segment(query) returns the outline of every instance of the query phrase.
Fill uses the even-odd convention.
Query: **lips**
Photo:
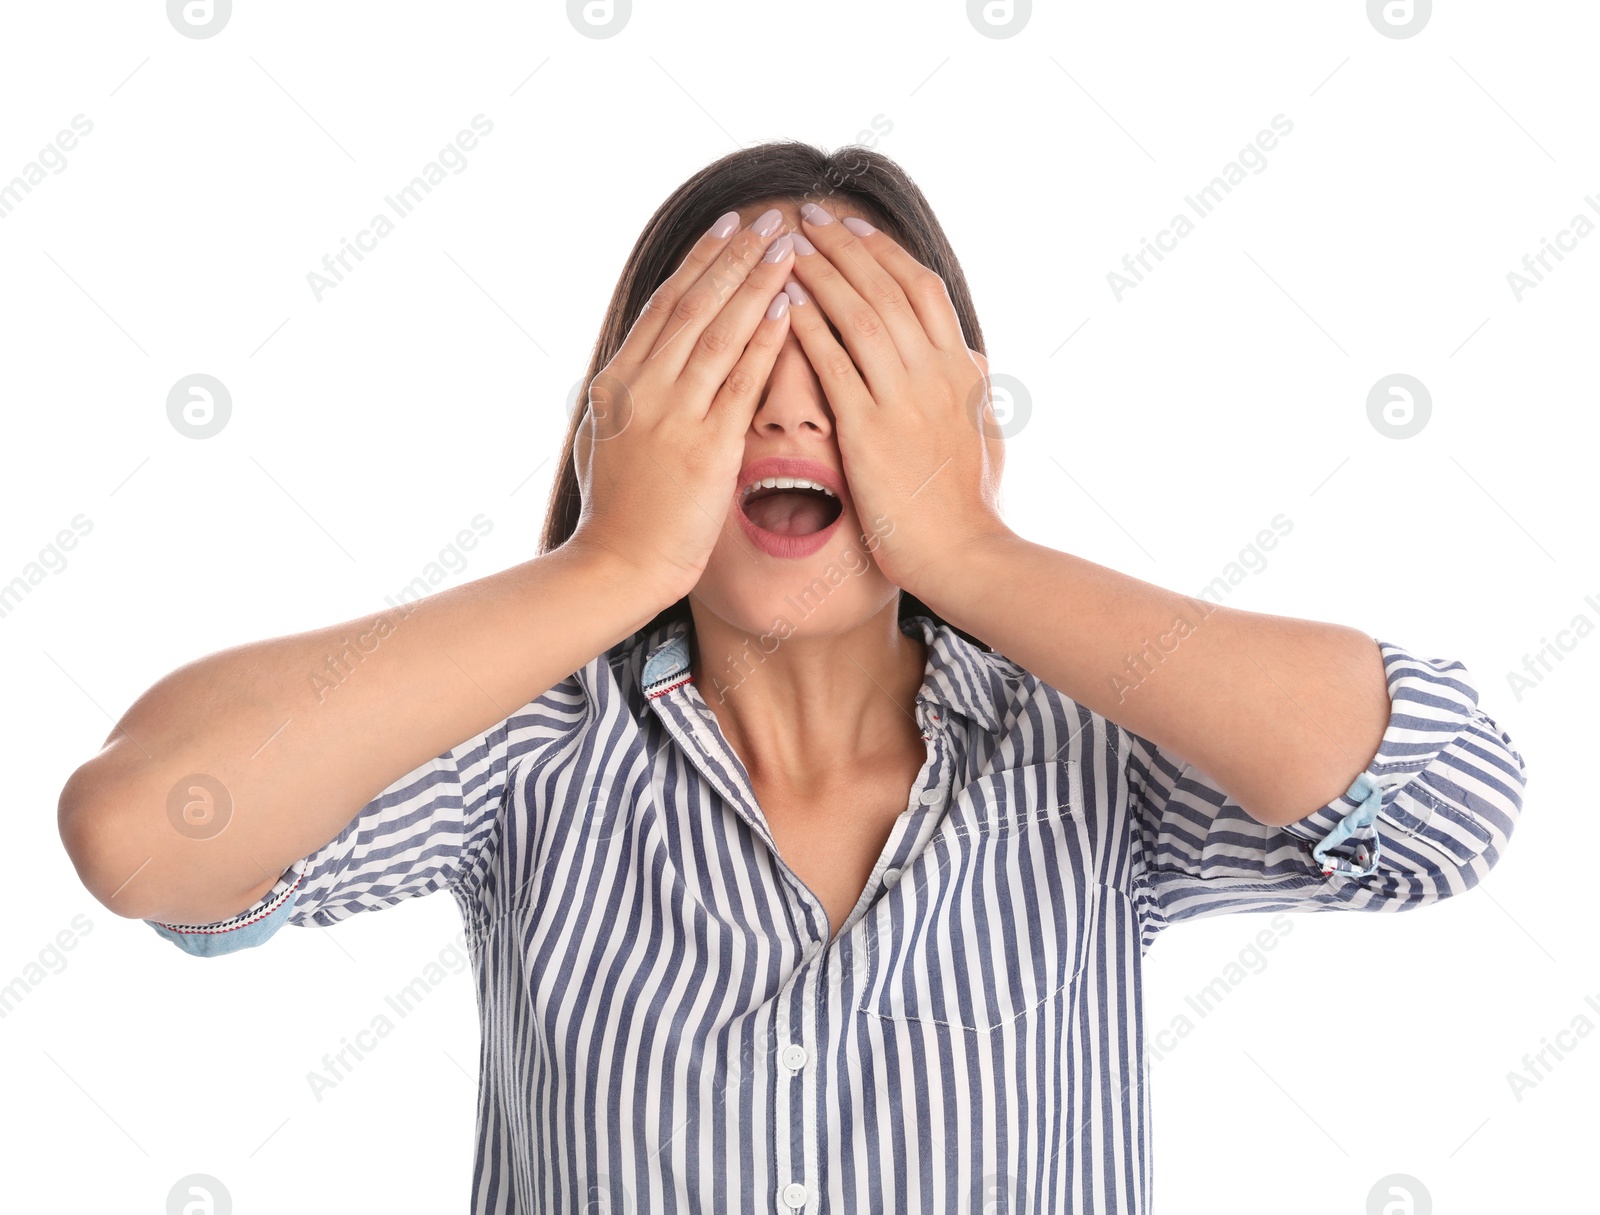
[[[749,463],[741,470],[735,493],[734,509],[745,532],[755,546],[769,555],[782,558],[801,558],[817,552],[828,543],[844,518],[843,477],[835,470],[816,461],[794,457],[766,457]],[[744,488],[752,483],[769,477],[785,477],[806,479],[827,487],[839,501],[839,515],[826,526],[804,535],[782,534],[760,525],[746,513]]]

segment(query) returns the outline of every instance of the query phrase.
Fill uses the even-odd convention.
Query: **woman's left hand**
[[[828,213],[809,203],[802,210],[803,233],[817,250],[807,255],[799,241],[792,271],[808,300],[789,309],[792,328],[821,383],[833,413],[847,487],[866,540],[885,578],[921,599],[935,574],[945,575],[968,547],[1011,536],[996,505],[1003,462],[1003,442],[989,402],[986,357],[969,349],[942,279],[880,230],[854,231]],[[827,325],[831,317],[844,342],[843,349]]]

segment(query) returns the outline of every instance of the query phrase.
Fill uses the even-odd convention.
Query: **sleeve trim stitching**
[[[233,931],[247,926],[275,912],[290,895],[294,893],[304,879],[304,873],[296,876],[296,880],[268,905],[253,914],[241,913],[245,918],[234,917],[237,922],[225,922],[220,926],[177,925],[156,921],[149,921],[165,929],[191,935],[212,935]]]

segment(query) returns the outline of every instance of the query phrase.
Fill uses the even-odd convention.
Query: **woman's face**
[[[820,383],[796,335],[790,330],[773,366],[744,439],[744,464],[717,544],[691,597],[718,617],[751,634],[775,637],[831,635],[854,628],[884,609],[895,597],[898,589],[882,575],[870,554],[893,526],[889,519],[862,520],[857,517],[841,460],[834,417]],[[775,205],[785,214],[782,232],[799,231],[799,203],[775,198],[739,209],[744,225]],[[811,480],[829,488],[834,496],[812,489],[762,488],[747,496],[744,488],[763,474]],[[831,197],[821,203],[838,219],[858,213],[841,199]],[[769,459],[804,461],[799,465],[761,467]]]

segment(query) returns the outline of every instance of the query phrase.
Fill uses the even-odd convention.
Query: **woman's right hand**
[[[606,552],[636,566],[666,607],[697,585],[732,505],[748,427],[788,329],[787,296],[782,292],[793,258],[791,238],[776,236],[783,217],[774,207],[742,231],[731,211],[698,240],[678,269],[655,290],[614,358],[598,372],[590,386],[586,412],[575,438],[574,457],[582,499],[580,518],[570,543]]]
[[[765,237],[749,231],[701,237],[679,271],[658,289],[599,382],[575,452],[583,498],[577,562],[549,553],[466,584],[441,589],[406,608],[403,624],[383,632],[383,614],[222,650],[184,665],[153,686],[128,709],[98,754],[79,767],[62,791],[57,812],[62,841],[86,888],[117,915],[193,926],[223,921],[261,901],[293,861],[326,846],[396,780],[490,729],[515,706],[528,704],[638,628],[653,597],[665,608],[697,583],[732,501],[749,423],[789,326],[788,317],[762,318],[789,273],[790,257],[762,263],[782,216],[773,210]],[[192,833],[172,816],[173,792],[198,780],[215,781],[228,797],[210,835]],[[298,723],[269,749],[260,742],[264,719]],[[331,682],[305,673],[332,673],[335,654],[349,655],[360,639],[356,667],[341,665]],[[427,816],[410,814],[405,831],[422,831]],[[581,558],[608,549],[602,571]],[[429,771],[438,807],[451,799]],[[365,643],[381,637],[381,654]]]

